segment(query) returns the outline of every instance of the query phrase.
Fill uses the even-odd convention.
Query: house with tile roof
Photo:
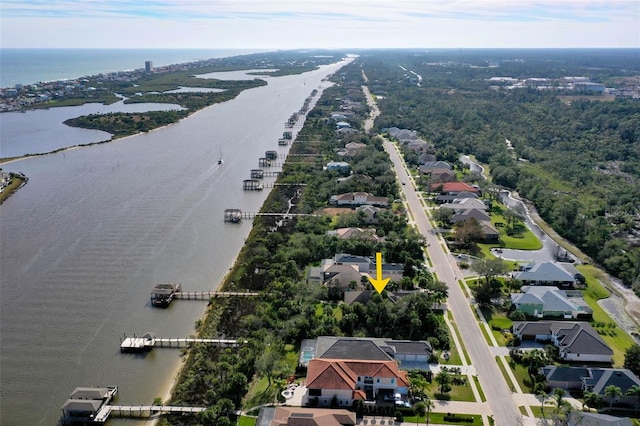
[[[347,426],[356,425],[356,413],[343,409],[329,409],[279,406],[281,407],[273,407],[268,410],[261,410],[258,425],[281,426]]]
[[[613,354],[612,350],[589,323],[583,322],[539,321],[541,322],[514,321],[512,329],[515,336],[522,340],[533,340],[551,343],[558,348],[560,358],[566,361],[583,362],[596,362],[611,363]]]
[[[529,317],[544,318],[551,318],[578,319],[587,320],[592,317],[592,310],[584,300],[579,292],[569,292],[558,288],[554,286],[523,286],[520,293],[511,293],[511,299],[512,303],[516,310],[523,312]]]
[[[354,403],[359,400],[380,402],[393,401],[396,394],[406,398],[408,393],[409,383],[406,371],[400,371],[395,360],[367,360],[315,358],[309,361],[305,385],[307,389],[307,393],[303,399],[303,405],[325,407],[331,405],[334,399],[339,407],[352,407]]]
[[[456,195],[464,191],[478,194],[480,191],[479,189],[464,182],[454,181],[456,182],[449,182],[433,184],[431,186],[431,190],[434,192],[438,192],[442,194]]]
[[[522,267],[521,271],[514,273],[512,278],[522,281],[524,285],[544,285],[567,286],[571,286],[575,284],[576,280],[575,276],[567,271],[559,262],[532,262]]]

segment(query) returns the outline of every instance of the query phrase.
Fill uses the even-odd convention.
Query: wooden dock
[[[212,298],[221,297],[255,297],[261,294],[258,292],[231,292],[209,291],[190,291],[186,292],[178,292],[174,294],[174,299],[197,300],[207,300]]]
[[[195,414],[201,412],[206,411],[207,407],[185,406],[146,405],[112,405],[104,407],[110,409],[110,414],[116,417],[151,417],[156,415],[176,413],[181,414]]]
[[[205,344],[224,348],[237,347],[247,342],[243,340],[227,339],[188,338],[157,338],[148,333],[141,337],[125,337],[121,340],[120,351],[124,353],[131,352],[147,352],[155,347],[164,348],[185,348],[195,344]]]
[[[227,222],[237,223],[244,219],[252,219],[256,217],[264,216],[269,217],[282,217],[286,218],[293,217],[318,217],[321,215],[313,214],[294,213],[278,212],[244,212],[239,209],[226,209],[225,212],[224,221]]]

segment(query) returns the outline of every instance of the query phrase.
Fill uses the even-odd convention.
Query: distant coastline
[[[163,66],[186,63],[215,58],[222,58],[261,52],[266,50],[254,49],[30,49],[0,48],[0,56],[2,63],[2,72],[0,76],[0,88],[8,88],[17,85],[28,85],[43,82],[70,80],[103,73],[120,72],[143,68],[146,61],[152,61],[154,66]]]

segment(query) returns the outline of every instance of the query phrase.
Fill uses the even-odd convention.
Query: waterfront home
[[[350,168],[350,164],[348,162],[340,161],[331,161],[331,162],[326,163],[325,170],[329,171],[348,172],[349,172]]]
[[[379,223],[378,214],[383,209],[370,205],[364,205],[356,208],[356,212],[360,220],[365,224],[375,224]]]
[[[385,405],[393,404],[396,399],[407,399],[409,383],[406,371],[400,371],[395,360],[381,360],[357,359],[352,351],[347,359],[334,359],[316,358],[310,359],[305,384],[307,392],[303,399],[303,405],[326,407],[331,406],[333,400],[340,407],[352,407],[355,401],[362,400]]]
[[[352,206],[371,205],[381,207],[386,207],[388,204],[388,199],[385,197],[378,197],[370,193],[360,192],[352,192],[336,195],[332,195],[329,201],[331,204],[341,206]]]
[[[366,240],[374,243],[379,242],[384,239],[377,236],[375,228],[366,228],[350,227],[348,228],[339,228],[334,230],[330,230],[325,233],[331,236],[335,236],[340,239],[353,239]]]
[[[349,426],[356,425],[356,413],[343,409],[311,408],[278,406],[280,407],[261,407],[258,419],[256,424],[268,426]]]

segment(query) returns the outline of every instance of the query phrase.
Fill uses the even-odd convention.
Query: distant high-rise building
[[[145,71],[148,73],[152,72],[153,66],[152,61],[145,61]]]

